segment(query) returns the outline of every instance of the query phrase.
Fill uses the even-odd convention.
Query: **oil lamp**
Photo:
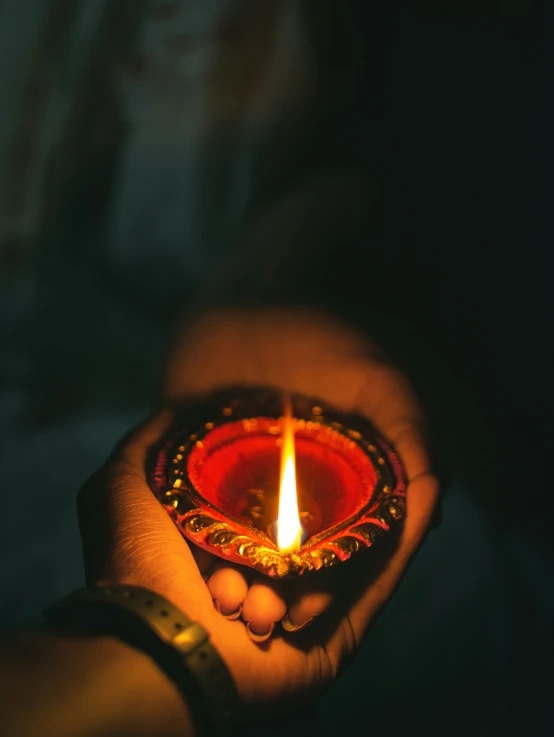
[[[372,546],[378,538],[397,527],[404,514],[406,487],[404,469],[392,448],[367,419],[357,415],[343,413],[313,398],[296,394],[284,402],[282,393],[274,390],[246,390],[242,388],[188,404],[176,416],[176,422],[149,459],[148,477],[151,488],[187,540],[226,560],[257,569],[268,576],[280,578],[332,566],[348,559],[359,550]]]

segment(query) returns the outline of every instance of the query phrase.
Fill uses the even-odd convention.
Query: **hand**
[[[314,324],[309,335],[296,317],[293,326],[280,318],[270,331],[264,330],[257,336],[250,330],[244,334],[258,362],[257,382],[277,385],[273,371],[280,372],[283,389],[313,394],[347,411],[357,410],[368,417],[395,446],[404,463],[409,478],[406,519],[397,549],[380,571],[366,565],[374,557],[358,555],[354,561],[297,581],[290,588],[217,561],[217,569],[209,576],[214,560],[197,550],[193,553],[147,485],[144,468],[146,454],[171,421],[171,414],[165,411],[139,429],[81,491],[79,510],[88,583],[129,583],[148,587],[167,597],[191,617],[201,622],[210,633],[213,642],[233,674],[243,700],[250,705],[284,704],[306,695],[329,683],[354,653],[370,623],[391,594],[427,530],[438,494],[438,482],[431,473],[423,436],[421,411],[404,377],[354,340],[343,341],[343,334],[327,325],[318,337]],[[217,362],[217,370],[195,372],[195,355],[204,356],[199,365],[205,365],[205,344],[189,341],[188,362],[178,374],[190,392],[198,392],[236,381],[231,362]],[[253,641],[242,620],[229,620],[213,607],[214,598],[224,614],[242,608],[242,617],[254,633],[264,633],[288,611],[288,617],[295,626],[317,617],[308,629],[290,633],[281,629],[262,645]],[[272,344],[293,349],[294,368],[270,361],[266,372],[260,359],[269,354],[262,336],[270,335]],[[236,334],[232,353],[247,363],[254,355],[238,349]],[[183,394],[178,382],[170,383],[170,396]],[[216,341],[219,351],[226,348],[220,332]],[[229,340],[233,329],[228,320],[224,329]],[[206,327],[201,333],[212,342],[213,334]],[[247,374],[242,368],[242,381],[256,383]],[[319,356],[317,371],[313,370],[313,356]],[[226,379],[217,374],[225,364]],[[323,340],[326,351],[312,342]],[[278,325],[283,328],[280,342]]]

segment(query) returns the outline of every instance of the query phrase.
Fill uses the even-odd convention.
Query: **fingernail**
[[[224,613],[221,609],[220,601],[216,599],[213,599],[214,606],[217,611],[226,619],[230,621],[237,619],[241,615],[242,609],[242,602],[236,610],[230,613]]]
[[[290,619],[288,613],[281,621],[282,628],[289,632],[295,632],[301,630],[305,628],[313,622],[314,617],[312,617],[302,624],[298,625],[293,624]]]
[[[250,637],[254,642],[261,643],[269,639],[272,634],[274,629],[275,623],[272,623],[270,629],[267,633],[261,635],[253,632],[250,628],[250,625],[247,621],[246,628],[248,633]]]
[[[239,605],[239,606],[234,612],[227,614],[222,613],[222,616],[226,619],[230,621],[238,619],[240,617],[242,610],[242,604]]]

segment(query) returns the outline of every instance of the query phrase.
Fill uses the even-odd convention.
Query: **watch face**
[[[329,567],[347,560],[359,551],[372,546],[383,535],[398,532],[405,508],[406,480],[402,465],[391,447],[367,420],[357,415],[345,415],[315,399],[293,394],[290,399],[290,416],[283,412],[283,396],[275,391],[239,391],[184,407],[170,432],[150,460],[148,475],[152,489],[183,535],[191,542],[224,559],[254,568],[268,576],[283,577]],[[284,517],[290,514],[297,530],[287,548],[283,546],[278,532],[291,522]],[[292,439],[292,466],[287,466],[284,446],[287,425]],[[287,472],[294,490],[285,488]],[[292,508],[283,497],[292,499]]]

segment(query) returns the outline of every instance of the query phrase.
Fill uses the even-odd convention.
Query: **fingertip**
[[[173,419],[173,412],[167,408],[161,410],[153,416],[149,417],[128,433],[118,442],[111,455],[110,460],[120,459],[133,465],[143,469],[147,453],[154,444],[158,442],[168,428]]]
[[[370,585],[357,600],[350,610],[349,618],[357,639],[360,640],[372,619],[386,602],[397,585],[428,530],[439,495],[439,480],[432,472],[424,472],[410,482],[406,499],[406,516],[398,547],[377,578],[372,580]]]
[[[433,518],[440,494],[440,484],[438,479],[432,472],[424,472],[412,480],[408,486],[406,498],[406,516],[403,537],[418,543],[424,535]]]
[[[213,599],[214,609],[219,613],[227,620],[232,621],[239,618],[241,614],[242,610],[242,604],[239,604],[237,608],[233,611],[227,611],[222,610],[221,606],[221,602],[217,599]]]
[[[299,631],[304,629],[313,623],[315,617],[312,617],[300,624],[294,624],[289,615],[287,613],[281,621],[281,625],[285,631],[290,633]]]
[[[314,591],[303,593],[290,603],[286,616],[284,619],[283,626],[287,631],[296,631],[304,628],[316,618],[322,615],[331,608],[337,596],[333,591],[329,590],[327,591]]]
[[[396,452],[403,462],[407,476],[409,480],[415,479],[419,476],[427,473],[431,473],[431,463],[427,446],[421,428],[413,424],[408,423],[401,425],[392,432],[389,436]]]
[[[214,571],[206,582],[211,595],[214,600],[214,604],[220,613],[227,617],[237,618],[240,614],[234,616],[241,606],[248,592],[248,583],[244,575],[235,568],[225,564],[216,564]]]
[[[242,618],[248,624],[249,630],[264,634],[274,627],[275,623],[281,620],[286,614],[287,606],[278,584],[268,580],[257,579],[253,582],[243,603]]]
[[[275,625],[275,622],[271,623],[267,631],[260,633],[252,628],[250,622],[246,622],[246,629],[249,636],[251,640],[257,643],[262,643],[266,641],[270,638],[273,633]]]

